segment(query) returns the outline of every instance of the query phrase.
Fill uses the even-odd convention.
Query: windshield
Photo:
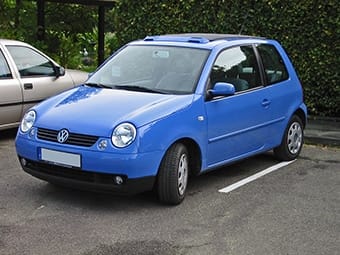
[[[124,48],[95,73],[87,82],[87,84],[102,87],[110,87],[114,89],[122,89],[158,93],[183,94],[193,93],[196,87],[197,82],[203,66],[209,53],[207,50],[179,47],[149,46],[132,45]]]

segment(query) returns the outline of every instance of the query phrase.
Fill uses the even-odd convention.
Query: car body
[[[0,39],[0,130],[16,127],[18,126],[23,115],[27,110],[35,104],[51,96],[81,84],[88,78],[88,73],[76,70],[66,70],[60,66],[50,58],[40,51],[28,44],[23,42],[12,40]]]
[[[161,201],[171,204],[178,204],[184,199],[189,175],[200,174],[232,162],[273,149],[276,156],[282,160],[291,160],[299,156],[303,143],[303,132],[306,122],[307,109],[303,101],[303,90],[293,66],[284,50],[277,41],[259,37],[222,34],[178,34],[172,35],[152,36],[129,43],[113,54],[89,79],[84,85],[55,96],[32,108],[25,115],[16,138],[16,150],[23,169],[32,175],[49,182],[75,187],[114,192],[133,193],[156,188]]]

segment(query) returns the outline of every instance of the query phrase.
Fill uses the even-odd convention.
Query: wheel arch
[[[174,144],[179,143],[183,144],[187,149],[188,150],[189,158],[189,174],[192,175],[197,175],[200,173],[202,165],[202,153],[198,143],[191,138],[182,138],[175,141],[169,146],[162,159],[163,160],[167,153],[167,152]]]
[[[193,175],[197,175],[200,173],[202,165],[202,153],[200,148],[198,144],[193,140],[189,138],[184,138],[178,141],[184,144],[188,150],[189,156],[189,174]]]
[[[301,119],[303,126],[303,128],[305,128],[307,123],[307,120],[305,112],[300,108],[296,110],[292,116],[295,115],[296,115]]]

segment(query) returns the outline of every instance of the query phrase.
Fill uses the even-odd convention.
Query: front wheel
[[[274,153],[277,158],[281,160],[288,161],[292,160],[296,158],[297,158],[301,151],[303,144],[304,138],[303,129],[303,125],[301,120],[297,115],[293,115],[293,116],[287,126],[283,139],[281,143],[278,147],[274,149]]]
[[[188,152],[185,146],[181,143],[177,143],[170,147],[163,159],[159,170],[157,187],[158,189],[158,194],[160,201],[164,202],[164,203],[176,205],[182,202],[185,196],[188,181],[189,169],[189,159]]]

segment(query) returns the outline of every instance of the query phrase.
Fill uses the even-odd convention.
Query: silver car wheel
[[[290,127],[288,133],[287,137],[287,141],[288,149],[291,154],[295,154],[298,153],[302,145],[303,137],[303,132],[299,122],[293,122]]]
[[[185,192],[187,186],[188,176],[188,161],[187,156],[186,154],[182,154],[179,162],[178,169],[178,191],[180,195],[183,195]]]

